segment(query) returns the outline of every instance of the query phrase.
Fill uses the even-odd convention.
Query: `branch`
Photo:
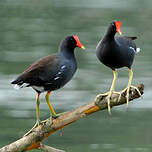
[[[39,150],[40,149],[41,151],[48,152],[65,152],[65,151],[54,148],[43,144],[40,144]]]
[[[93,101],[85,105],[79,107],[75,109],[64,113],[64,114],[57,118],[52,120],[53,119],[49,119],[44,123],[37,127],[29,134],[10,144],[5,146],[0,149],[0,152],[20,152],[28,150],[37,149],[42,148],[41,143],[42,141],[55,132],[72,123],[81,118],[98,111],[101,110],[107,109],[107,100],[105,95],[101,96],[95,101]],[[118,101],[119,95],[114,93],[112,95],[110,103],[111,107],[121,105],[126,103],[126,91],[125,91],[121,93],[121,97],[119,101],[118,103]],[[129,101],[133,101],[132,100],[140,97],[140,96],[136,90],[137,89],[131,88],[129,94]],[[136,85],[136,86],[139,90],[141,94],[143,94],[144,86],[143,84],[138,84],[140,85]]]

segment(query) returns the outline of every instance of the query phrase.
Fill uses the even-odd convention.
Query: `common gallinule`
[[[128,84],[126,89],[122,90],[124,91],[127,89],[126,100],[128,106],[129,98],[129,93],[130,87],[134,87],[138,92],[141,95],[139,91],[136,87],[132,86],[131,85],[133,76],[133,72],[131,67],[133,63],[135,54],[139,52],[140,50],[140,48],[136,48],[136,44],[132,41],[136,39],[136,37],[125,37],[123,36],[119,37],[115,36],[116,32],[118,32],[121,36],[121,22],[119,21],[113,21],[109,26],[107,32],[104,37],[98,44],[96,48],[96,54],[99,60],[105,65],[112,69],[114,78],[109,92],[107,94],[106,92],[108,104],[108,110],[110,114],[110,98],[112,94],[114,91],[115,86],[117,77],[117,73],[116,69],[124,67],[128,67],[129,69],[129,79]],[[119,92],[115,92],[118,93],[120,95],[121,93]],[[96,96],[99,97],[100,95]]]
[[[80,42],[77,36],[73,35],[74,36],[68,36],[61,42],[58,53],[54,55],[50,55],[42,58],[34,63],[25,70],[22,74],[17,77],[18,78],[10,83],[15,84],[17,85],[13,86],[16,88],[31,87],[37,92],[37,99],[36,101],[37,105],[36,110],[37,116],[37,120],[36,124],[39,125],[40,118],[39,117],[39,97],[41,93],[47,91],[46,97],[46,101],[52,114],[52,116],[56,117],[56,114],[49,100],[50,92],[58,89],[64,86],[67,82],[71,80],[77,69],[77,62],[75,57],[74,50],[77,47],[84,49],[86,48],[80,43]]]

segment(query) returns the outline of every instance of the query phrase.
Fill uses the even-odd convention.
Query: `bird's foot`
[[[98,94],[95,98],[94,100],[95,102],[102,99],[102,97],[108,96],[108,95],[110,91],[109,92],[103,93]]]
[[[142,96],[139,90],[136,86],[131,85],[130,87],[127,87],[121,91],[120,90],[120,95],[118,101],[119,103],[122,93],[124,93],[126,90],[126,100],[127,106],[128,108],[129,100],[129,94],[130,88],[134,88],[138,93],[141,97]]]
[[[55,119],[64,114],[66,112],[61,112],[63,113],[54,114],[50,117],[54,119]]]
[[[49,118],[51,118],[55,119],[59,117],[58,114],[54,114],[56,115],[53,115]]]
[[[105,98],[107,99],[108,111],[111,116],[111,108],[110,103],[111,97],[113,93],[119,94],[120,97],[121,93],[119,92],[114,91],[110,91],[102,94],[98,94],[95,99],[94,101],[96,101],[94,102],[98,101],[102,99],[102,97],[108,96]]]
[[[52,120],[57,118],[66,112],[62,112],[64,113],[55,114],[51,115],[48,119],[41,121],[41,124],[43,124],[50,120],[52,123]]]
[[[113,91],[109,91],[107,97],[106,96],[108,108],[109,115],[111,115],[111,109],[110,102]]]
[[[139,90],[136,86],[131,85],[130,87],[127,87],[127,95],[126,93],[127,106],[128,108],[129,100],[129,94],[130,88],[134,88],[138,93],[141,97],[142,96]]]
[[[141,98],[142,95],[139,89],[135,86],[131,85],[131,88],[134,88],[138,93]]]
[[[126,91],[127,88],[125,88],[125,89],[119,92],[115,91],[112,91],[112,94],[110,95],[114,94],[118,94],[119,95],[118,102],[120,101],[121,97],[123,92]],[[110,90],[109,92],[102,94],[97,95],[97,97],[95,98],[101,99],[101,95],[102,97],[107,96],[110,94]]]
[[[118,102],[120,101],[122,94],[121,90],[120,92],[114,92],[119,95]]]
[[[41,123],[45,124],[46,122],[50,121],[52,124],[52,117],[49,117],[49,118],[41,121]]]
[[[116,93],[119,94],[118,103],[119,103],[123,93],[128,89],[126,88],[122,90]]]
[[[28,135],[32,132],[33,132],[34,129],[39,126],[42,122],[39,120],[37,120],[35,124],[32,128],[32,129],[29,130],[23,137]]]

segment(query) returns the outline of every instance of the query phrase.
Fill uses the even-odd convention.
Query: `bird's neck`
[[[60,55],[66,58],[67,59],[75,59],[74,49],[68,48],[62,48],[64,47],[60,48],[59,55]]]
[[[107,32],[104,38],[106,40],[114,40],[114,37],[116,33],[116,31],[115,31],[111,28],[110,27],[107,31]]]

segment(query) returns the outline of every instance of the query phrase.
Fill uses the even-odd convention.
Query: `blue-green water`
[[[56,112],[61,112],[69,110],[90,102],[98,93],[108,91],[112,80],[112,73],[110,69],[101,64],[97,59],[95,53],[95,48],[98,42],[103,36],[110,22],[117,19],[122,21],[122,31],[124,35],[133,36],[137,36],[136,45],[141,48],[141,52],[136,57],[133,68],[134,72],[133,84],[141,83],[145,83],[145,91],[143,99],[139,99],[129,104],[128,112],[125,105],[112,109],[112,117],[109,116],[107,111],[102,111],[80,120],[63,129],[63,137],[57,132],[43,143],[65,150],[68,152],[93,152],[152,152],[152,142],[151,144],[152,135],[151,131],[152,125],[152,106],[151,102],[152,80],[152,41],[151,37],[152,25],[152,1],[130,0],[123,1],[119,0],[76,0],[78,1],[70,0],[14,0],[1,0],[0,3],[0,147],[10,143],[21,137],[24,133],[30,129],[35,122],[36,118],[35,111],[35,102],[36,94],[31,88],[27,88],[19,90],[14,90],[10,82],[30,64],[41,57],[57,52],[60,41],[67,35],[76,34],[78,35],[82,43],[87,48],[85,52],[78,48],[75,51],[77,57],[79,69],[72,80],[64,88],[52,93],[51,100]],[[128,70],[124,68],[119,70],[119,78],[117,83],[116,90],[121,90],[127,85],[128,77]],[[49,111],[44,99],[44,95],[41,96],[40,114],[42,120],[49,117]]]

